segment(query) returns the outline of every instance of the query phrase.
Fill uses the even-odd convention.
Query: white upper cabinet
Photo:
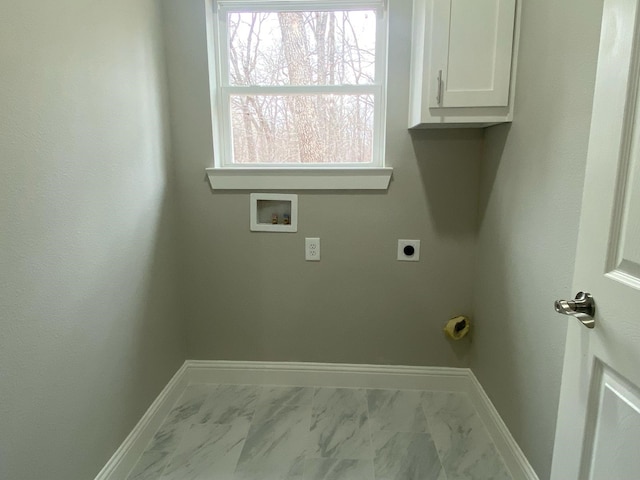
[[[508,107],[508,100],[514,25],[515,0],[434,0],[434,19],[443,19],[432,23],[431,65],[438,74],[433,80],[435,95],[431,95],[429,99],[430,107]]]
[[[519,14],[515,0],[414,0],[410,119],[409,128],[431,128],[441,126],[481,127],[512,121]]]

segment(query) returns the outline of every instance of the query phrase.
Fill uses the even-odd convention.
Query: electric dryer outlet
[[[401,239],[398,240],[397,259],[399,261],[404,261],[415,262],[419,261],[420,255],[420,240],[415,240]]]

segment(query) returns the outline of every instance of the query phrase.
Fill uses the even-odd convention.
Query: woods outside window
[[[384,166],[385,81],[386,77],[386,14],[383,1],[278,1],[214,0],[212,6],[213,29],[210,38],[210,53],[212,57],[212,91],[215,165],[216,169],[269,168],[372,168]]]

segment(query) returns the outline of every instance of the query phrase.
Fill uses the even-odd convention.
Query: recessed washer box
[[[297,232],[298,214],[298,196],[294,194],[251,193],[250,196],[250,231],[278,232]]]

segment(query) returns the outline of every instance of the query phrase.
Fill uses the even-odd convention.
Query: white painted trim
[[[478,412],[494,443],[510,471],[514,479],[538,480],[538,476],[515,440],[482,386],[473,372],[469,369],[469,377],[470,385],[469,394],[475,407]]]
[[[95,480],[123,480],[135,464],[149,442],[187,385],[187,363],[181,366],[151,405],[117,450],[95,478]]]
[[[391,167],[377,168],[347,168],[330,167],[326,168],[207,168],[206,170],[212,190],[384,190],[388,189],[393,170]]]
[[[133,466],[183,389],[189,384],[207,383],[344,387],[399,389],[465,392],[470,396],[498,451],[515,480],[538,480],[537,476],[484,390],[471,370],[466,368],[341,364],[290,362],[211,361],[187,360],[165,388],[95,480],[122,480]]]
[[[274,86],[246,85],[238,85],[221,87],[226,94],[243,96],[244,95],[258,96],[265,95],[288,95],[295,94],[318,95],[342,94],[345,95],[378,95],[381,87],[377,84],[362,84],[360,85],[288,85],[284,86],[278,85]]]
[[[382,388],[394,388],[424,390],[467,391],[469,370],[463,368],[368,365],[314,363],[210,361],[209,361],[187,360],[189,383],[226,383],[270,385],[320,386],[335,387]]]

